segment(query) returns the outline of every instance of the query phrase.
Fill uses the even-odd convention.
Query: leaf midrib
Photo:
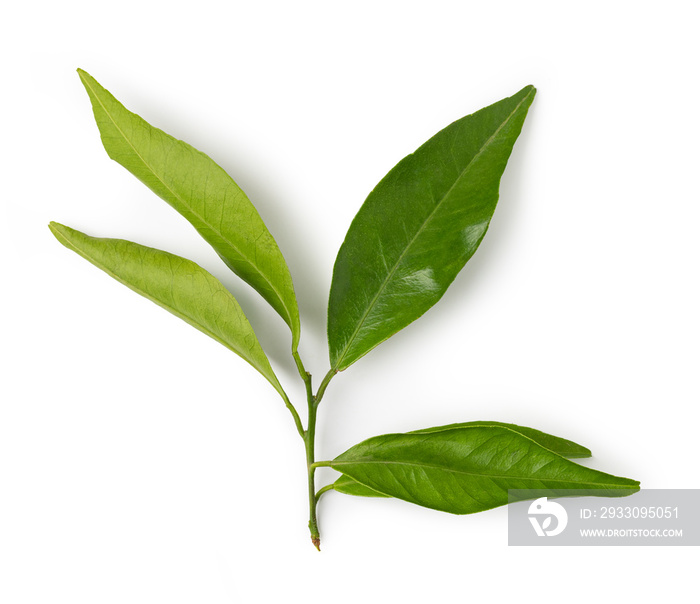
[[[409,250],[426,227],[442,204],[449,196],[456,185],[463,177],[467,171],[489,145],[498,134],[531,95],[534,91],[530,90],[503,122],[499,126],[484,144],[480,147],[478,151],[469,161],[465,167],[457,177],[446,193],[442,196],[401,254],[385,279],[380,286],[376,294],[371,301],[362,317],[358,323],[356,328],[344,347],[341,355],[332,369],[338,370],[359,332],[363,326],[366,319],[390,281]],[[381,343],[380,340],[375,346]],[[383,341],[391,336],[387,336]]]
[[[90,83],[83,79],[84,84],[90,89],[90,91],[114,126],[133,151],[143,164],[173,196],[181,202],[199,221],[213,232],[219,232],[195,210],[179,195],[168,186],[168,185],[136,149],[124,132],[119,126],[99,97]],[[293,322],[290,311],[276,287],[239,248],[222,233],[219,234],[222,240],[239,254],[262,278],[269,286],[275,294],[285,310],[290,328],[292,327]],[[202,153],[197,150],[193,148],[198,153]],[[241,194],[245,194],[241,189]]]
[[[453,469],[433,464],[399,461],[360,460],[362,461],[333,461],[331,466],[346,465],[370,465],[374,464],[379,465],[397,465],[421,468],[426,468],[456,474],[460,474],[492,479],[510,479],[533,480],[563,483],[572,483],[577,481],[549,478],[537,478],[528,476],[489,474],[479,473]],[[638,485],[622,485],[611,483],[598,483],[585,481],[576,484],[583,484],[600,485],[604,487],[627,488],[637,488]],[[373,487],[368,487],[371,488],[378,490]]]

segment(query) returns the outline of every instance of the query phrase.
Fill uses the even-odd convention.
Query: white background
[[[318,381],[328,368],[324,323],[333,262],[351,219],[372,187],[395,163],[446,124],[532,84],[539,90],[503,180],[499,207],[482,246],[437,307],[334,379],[320,410],[317,457],[327,460],[369,436],[479,418],[514,422],[568,437],[593,449],[592,467],[641,480],[646,488],[700,488],[697,465],[700,222],[697,17],[694,2],[236,2],[67,2],[5,6],[3,19],[2,168],[2,390],[0,406],[0,601],[4,603],[192,603],[334,601],[338,602],[505,601],[540,602],[551,595],[574,602],[605,600],[673,601],[697,586],[698,548],[508,548],[506,508],[459,518],[396,501],[367,500],[328,493],[321,502],[322,554],[308,542],[304,452],[289,415],[266,381],[229,351],[106,276],[56,242],[45,225],[54,219],[94,235],[122,237],[192,258],[224,281],[242,304],[285,387],[301,405],[302,389],[288,354],[289,331],[248,286],[234,278],[185,220],[105,155],[76,68],[83,67],[143,118],[201,149],[228,170],[257,206],[288,260],[302,310],[302,357]],[[332,480],[332,471],[318,471],[319,485]]]

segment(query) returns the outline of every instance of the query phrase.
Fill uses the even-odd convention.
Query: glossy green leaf
[[[532,440],[543,447],[566,458],[586,458],[591,456],[590,450],[572,441],[551,435],[535,429],[508,423],[488,421],[472,421],[474,422],[459,423],[412,431],[407,434],[424,434],[468,427],[479,426],[491,426],[508,428]],[[378,492],[358,483],[348,476],[342,475],[334,484],[334,489],[343,493],[360,496],[379,496]]]
[[[257,369],[275,388],[286,399],[285,395],[253,330],[238,303],[226,288],[212,275],[190,260],[162,251],[119,239],[95,238],[66,226],[53,222],[49,226],[52,232],[61,243],[134,291],[154,302],[230,349]]]
[[[385,498],[389,496],[379,492],[359,483],[348,476],[342,474],[333,484],[333,489],[341,493],[355,496],[370,497],[381,497]]]
[[[152,126],[140,117],[129,111],[110,93],[85,71],[77,70],[89,96],[103,144],[109,156],[128,170],[187,219],[207,242],[212,246],[229,268],[259,292],[283,318],[292,331],[293,349],[297,349],[300,333],[299,311],[289,270],[277,244],[249,199],[225,171],[204,153]]]
[[[328,333],[331,364],[334,369],[343,370],[392,335],[419,317],[438,301],[464,265],[475,252],[486,232],[497,204],[500,179],[535,94],[534,87],[528,86],[516,94],[451,124],[394,167],[369,195],[350,226],[335,263],[329,302]]]
[[[456,514],[474,513],[507,504],[509,489],[546,489],[552,498],[576,488],[583,494],[603,493],[607,496],[626,496],[639,490],[639,482],[619,477],[581,466],[555,453],[517,432],[501,426],[471,426],[419,434],[391,434],[371,438],[353,447],[330,462],[330,466],[362,484],[381,493],[427,507]]]

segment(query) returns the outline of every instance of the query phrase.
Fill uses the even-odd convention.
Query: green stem
[[[335,369],[331,369],[326,375],[322,381],[320,385],[317,393],[315,399],[315,404],[318,405],[322,398],[328,385],[333,377],[339,372]]]
[[[285,392],[282,398],[283,398],[286,406],[289,410],[292,415],[298,432],[302,438],[305,438],[305,434],[301,420],[296,409],[291,402]]]
[[[333,484],[330,484],[323,487],[316,493],[315,497],[317,504],[320,497],[321,495],[326,492],[330,490],[333,490]]]
[[[315,434],[317,414],[317,410],[326,389],[330,381],[337,371],[335,370],[330,370],[323,379],[315,396],[314,396],[309,386],[307,391],[308,413],[308,426],[304,436],[306,453],[308,481],[309,505],[309,527],[312,542],[316,548],[320,550],[320,535],[318,527],[317,514],[317,499],[315,489],[315,470],[317,466],[315,463]],[[310,387],[310,377],[309,375],[309,385]]]
[[[316,509],[314,466],[314,456],[316,416],[317,407],[313,395],[309,400],[309,411],[308,426],[305,438],[308,481],[309,503],[309,527],[312,542],[316,548],[320,551],[320,537],[317,520]]]
[[[299,373],[301,377],[305,384],[307,397],[307,401],[313,398],[312,385],[311,374],[306,371],[300,356],[297,350],[293,350],[292,355],[296,364]]]
[[[315,469],[314,470],[319,467],[332,467],[332,462],[330,461],[317,461],[312,464],[312,469]]]

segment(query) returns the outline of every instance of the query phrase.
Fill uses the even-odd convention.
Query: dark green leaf
[[[357,496],[370,497],[388,497],[388,495],[383,494],[368,487],[343,474],[333,483],[333,489],[341,493]]]
[[[290,273],[278,246],[256,210],[245,194],[223,169],[204,153],[152,126],[140,117],[129,111],[111,94],[86,72],[77,70],[88,93],[104,146],[109,156],[128,170],[187,219],[220,256],[229,268],[259,292],[283,318],[292,331],[294,351],[297,346],[300,334],[299,313]]]
[[[545,448],[566,458],[584,458],[592,456],[590,450],[571,441],[545,433],[535,429],[508,423],[487,421],[472,421],[474,422],[458,423],[409,432],[409,434],[424,434],[475,426],[492,426],[508,428],[534,441]],[[356,482],[348,476],[343,475],[334,484],[335,490],[348,494],[363,496],[377,496],[377,492]]]
[[[60,242],[129,288],[159,305],[230,349],[257,369],[275,388],[286,399],[285,395],[253,330],[238,303],[226,288],[214,277],[194,262],[172,254],[123,240],[95,238],[66,226],[53,222],[48,226]]]
[[[472,426],[418,434],[392,434],[371,438],[351,448],[331,462],[330,466],[362,484],[381,493],[427,507],[457,514],[474,513],[507,504],[509,489],[548,490],[549,496],[556,497],[558,493],[567,494],[572,489],[580,490],[582,495],[603,493],[607,496],[626,496],[639,490],[639,482],[581,466],[543,447],[531,439],[506,427],[488,426]]]
[[[451,124],[394,167],[370,194],[353,221],[336,258],[329,302],[328,331],[331,365],[335,370],[343,370],[383,341],[419,317],[438,301],[464,265],[475,252],[486,232],[497,204],[500,179],[535,94],[535,88],[529,86],[514,95]]]

